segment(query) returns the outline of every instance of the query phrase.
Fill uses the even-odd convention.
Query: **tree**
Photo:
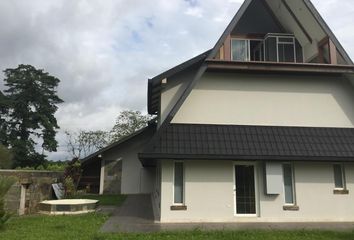
[[[117,116],[116,122],[112,130],[111,129],[112,141],[114,142],[119,140],[123,137],[127,136],[147,126],[149,121],[152,119],[149,115],[142,115],[141,111],[137,111],[125,110],[127,111],[122,111],[118,117]]]
[[[11,169],[13,166],[13,157],[11,151],[4,146],[0,144],[0,169]]]
[[[70,153],[72,157],[80,159],[85,157],[102,148],[108,145],[110,141],[110,136],[108,132],[102,131],[89,131],[79,130],[78,132],[74,132],[66,131],[68,152]]]
[[[26,166],[36,166],[42,164],[45,160],[45,156],[36,152],[35,147],[38,141],[42,141],[42,149],[51,152],[56,151],[58,143],[55,139],[56,131],[59,127],[54,115],[58,108],[57,105],[63,102],[57,95],[56,89],[60,81],[59,79],[42,70],[36,68],[30,65],[19,65],[16,69],[5,69],[5,85],[7,88],[0,100],[0,104],[5,112],[5,116],[3,124],[5,133],[2,141],[6,146],[10,146],[13,150],[15,166],[25,167]]]

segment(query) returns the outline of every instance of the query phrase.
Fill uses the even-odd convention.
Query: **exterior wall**
[[[113,193],[131,194],[150,193],[153,191],[153,187],[155,170],[154,168],[144,168],[138,158],[138,153],[143,151],[143,149],[151,138],[153,133],[152,129],[142,133],[102,154],[102,157],[105,162],[105,189],[104,193],[115,192]],[[121,172],[121,174],[117,173]]]
[[[14,177],[17,181],[11,188],[5,197],[5,207],[11,212],[15,214],[32,214],[38,212],[38,205],[41,201],[54,199],[53,198],[54,195],[51,184],[61,181],[60,180],[63,176],[63,172],[36,171],[18,170],[0,170],[0,176]],[[23,201],[23,205],[21,204],[21,200]]]
[[[160,119],[160,123],[162,123],[165,119],[176,103],[180,97],[187,87],[188,83],[194,75],[196,70],[192,68],[188,70],[178,74],[168,79],[167,80],[167,84],[165,84],[163,89],[161,93],[161,102]]]
[[[324,221],[354,221],[354,176],[354,164],[345,164],[346,185],[349,191],[349,195],[333,195],[334,186],[333,163],[312,163],[296,162],[294,165],[294,173],[296,197],[297,204],[299,207],[299,211],[287,211],[283,210],[284,202],[284,194],[274,195],[266,195],[264,187],[264,172],[262,163],[255,163],[257,172],[256,183],[257,188],[256,193],[258,199],[257,204],[257,217],[236,217],[234,214],[235,210],[234,185],[234,162],[230,161],[185,161],[185,204],[188,210],[182,211],[174,211],[169,209],[173,204],[173,166],[174,162],[171,160],[164,160],[161,164],[162,171],[161,186],[161,222],[249,222],[253,221],[257,222],[271,222]]]
[[[174,123],[207,124],[257,125],[280,126],[328,127],[339,127],[350,128],[354,127],[354,109],[351,104],[354,102],[353,91],[353,86],[344,78],[339,77],[313,76],[265,75],[206,73],[192,91],[172,121]]]

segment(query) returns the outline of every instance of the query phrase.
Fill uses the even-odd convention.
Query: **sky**
[[[20,64],[30,64],[47,72],[61,80],[57,93],[65,102],[60,105],[56,117],[61,128],[56,136],[59,143],[58,152],[49,154],[50,159],[57,160],[69,158],[64,131],[89,130],[109,130],[113,127],[115,120],[121,110],[140,110],[146,114],[147,80],[172,67],[213,47],[216,42],[244,0],[74,0],[30,0],[0,0],[0,69],[13,68]],[[354,0],[311,0],[351,57],[354,58],[354,33],[353,29],[354,17]],[[0,91],[4,88],[0,80]]]

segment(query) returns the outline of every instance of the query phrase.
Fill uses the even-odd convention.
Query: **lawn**
[[[77,195],[72,198],[79,199],[92,199],[101,201],[98,203],[103,206],[119,206],[125,201],[126,197],[125,195]]]
[[[83,240],[123,240],[129,239],[134,240],[177,240],[181,239],[206,240],[227,240],[231,239],[236,240],[323,240],[347,240],[354,239],[354,232],[307,231],[223,231],[203,232],[198,230],[186,232],[169,232],[149,234],[104,234],[99,232],[100,226],[109,218],[103,214],[86,214],[88,215],[70,216],[43,216],[15,217],[10,220],[4,230],[0,230],[0,239],[13,240],[23,239],[26,240],[64,240],[68,239]]]

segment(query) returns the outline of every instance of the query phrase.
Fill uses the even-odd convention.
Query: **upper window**
[[[335,164],[334,167],[334,175],[335,189],[345,189],[345,178],[344,169],[342,164]]]
[[[231,56],[233,61],[264,61],[264,57],[263,40],[238,39],[232,39],[232,52]]]
[[[231,41],[231,59],[234,61],[258,61],[281,62],[303,62],[303,55],[301,46],[293,35],[289,34],[267,34],[264,39],[243,39],[233,38]]]

